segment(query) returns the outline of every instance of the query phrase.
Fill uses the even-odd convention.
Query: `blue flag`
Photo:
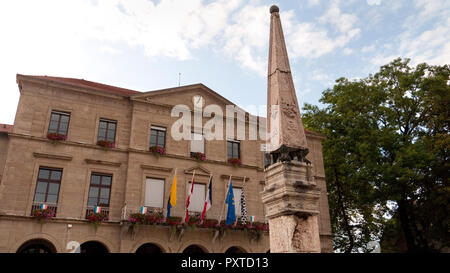
[[[226,225],[230,225],[234,223],[236,221],[235,206],[234,194],[233,191],[232,182],[230,179],[230,183],[227,195],[226,202],[228,206],[227,216],[226,221]]]

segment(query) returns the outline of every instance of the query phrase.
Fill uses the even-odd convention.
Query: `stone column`
[[[266,216],[269,220],[270,234],[270,249],[271,253],[321,253],[318,219],[320,190],[317,188],[312,174],[312,166],[302,162],[290,161],[292,162],[279,162],[269,166],[266,170],[266,185],[262,194],[262,200],[266,208]]]

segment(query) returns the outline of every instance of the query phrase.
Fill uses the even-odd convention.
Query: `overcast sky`
[[[340,77],[354,78],[363,77],[378,70],[379,66],[387,63],[399,56],[411,58],[413,63],[450,64],[450,0],[303,0],[255,1],[233,0],[204,1],[198,0],[53,0],[12,0],[2,2],[0,14],[0,123],[13,124],[19,95],[15,78],[16,74],[46,75],[79,78],[141,91],[147,91],[178,86],[178,77],[181,72],[181,85],[202,83],[240,106],[266,104],[266,77],[270,19],[269,8],[273,3],[279,6],[298,98],[301,105],[305,102],[317,104],[323,90],[332,86],[334,80]]]

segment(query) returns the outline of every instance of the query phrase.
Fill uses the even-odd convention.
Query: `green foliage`
[[[388,225],[388,220],[395,215],[405,239],[408,251],[434,251],[450,244],[448,232],[450,225],[448,218],[450,198],[449,176],[449,139],[450,65],[432,66],[425,64],[419,64],[414,68],[409,66],[410,60],[397,59],[382,67],[379,72],[366,78],[352,81],[344,78],[337,79],[333,89],[325,90],[320,101],[326,107],[322,109],[308,104],[304,107],[303,121],[306,127],[324,134],[328,138],[322,143],[330,206],[335,248],[345,252],[371,251],[365,247],[369,241],[379,239]]]

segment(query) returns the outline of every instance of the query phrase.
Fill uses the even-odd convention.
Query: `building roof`
[[[95,82],[89,81],[82,79],[71,78],[59,77],[49,76],[27,75],[23,75],[17,74],[18,77],[21,76],[37,79],[50,81],[58,83],[67,84],[78,87],[84,88],[88,88],[106,92],[112,93],[116,95],[125,96],[129,96],[141,93],[141,92],[134,90],[122,88]]]
[[[83,88],[88,88],[111,93],[122,96],[129,97],[135,97],[152,95],[156,95],[167,92],[175,92],[186,89],[186,88],[199,87],[213,93],[218,96],[223,100],[229,103],[234,104],[228,100],[206,86],[202,84],[196,84],[190,85],[151,91],[143,92],[138,91],[104,84],[85,80],[81,79],[61,77],[49,76],[29,75],[25,75],[17,74],[17,77],[26,77],[34,79],[49,81],[70,85]],[[13,125],[0,124],[0,132],[4,132],[8,133],[12,132]],[[314,131],[304,130],[311,134],[312,133],[318,136],[324,136]],[[264,119],[266,117],[258,117]]]
[[[0,133],[11,133],[13,129],[13,125],[4,124],[0,124]]]

